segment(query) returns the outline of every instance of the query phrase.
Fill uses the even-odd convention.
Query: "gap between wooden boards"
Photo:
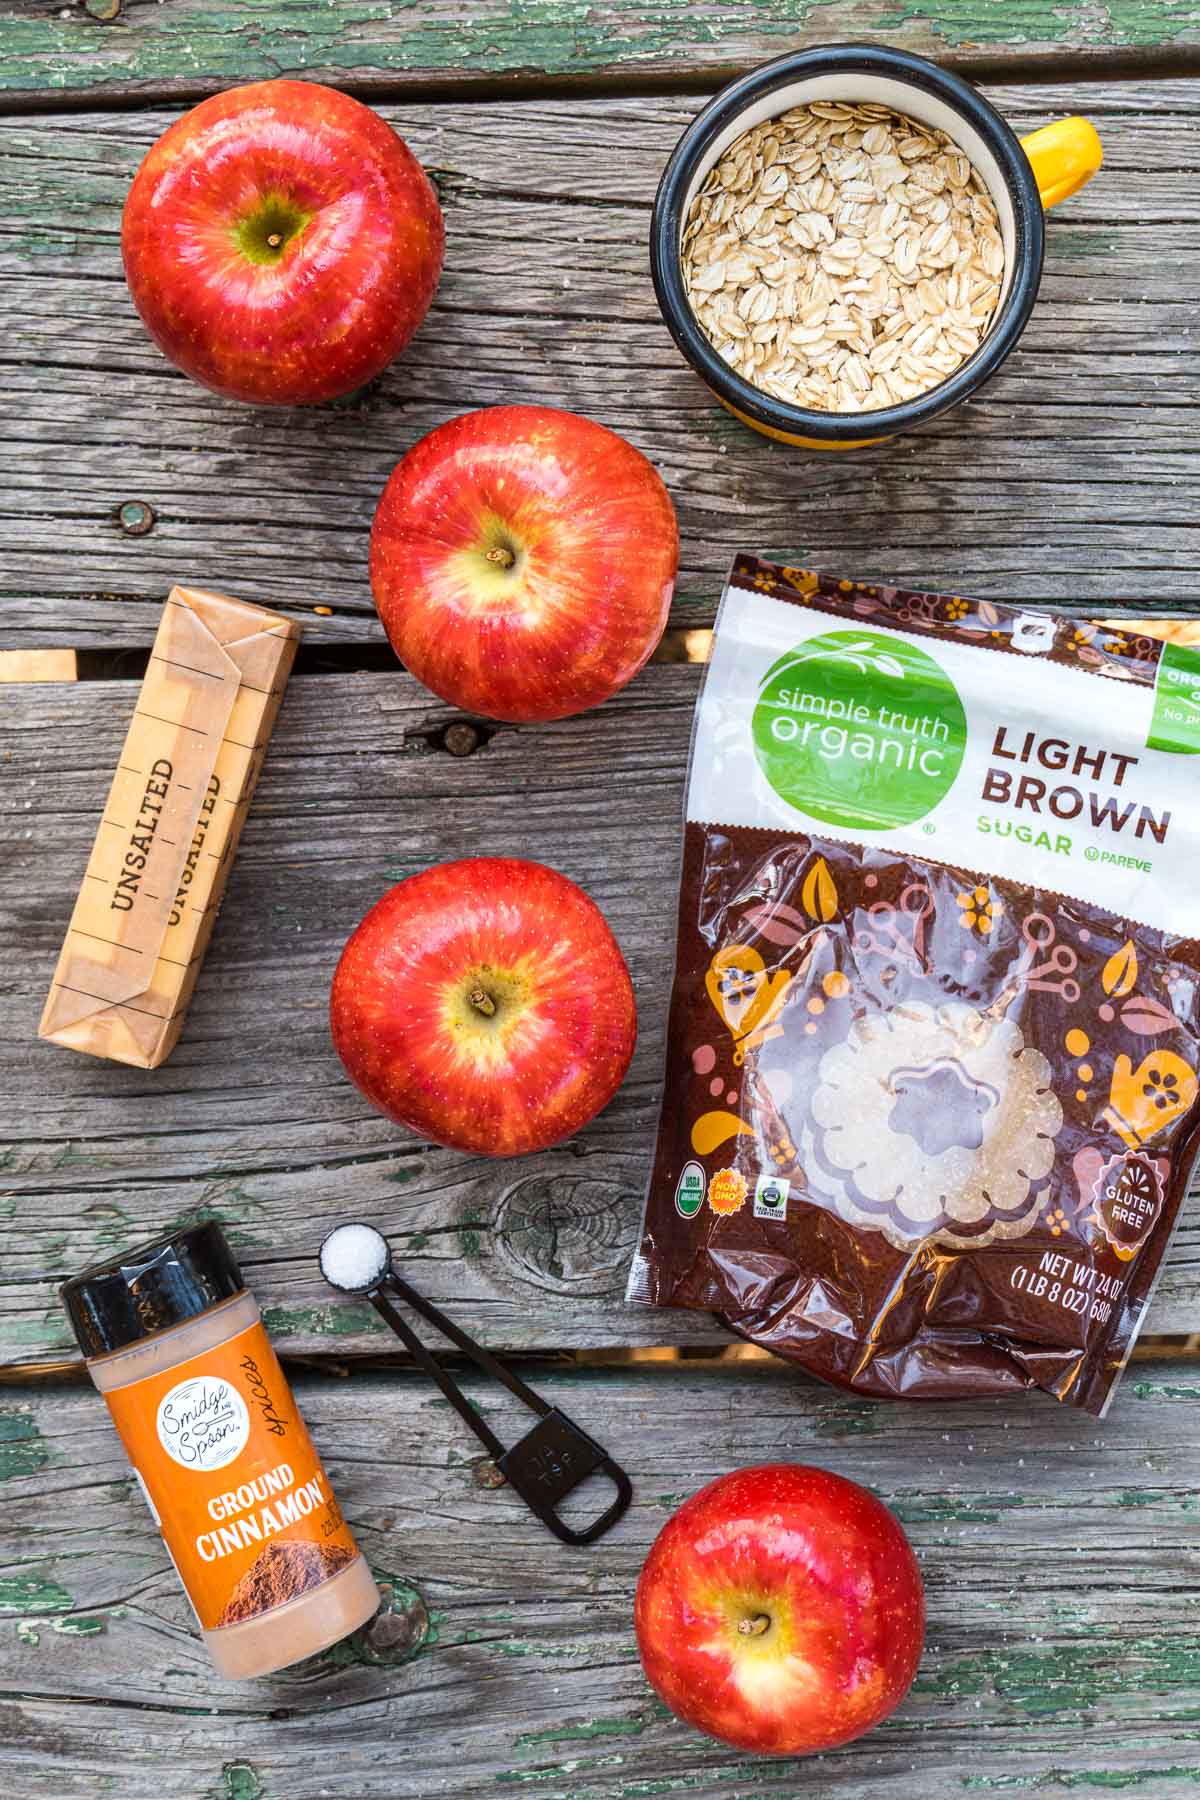
[[[711,94],[771,58],[764,57],[675,70],[614,68],[611,72],[551,75],[535,69],[492,76],[435,76],[405,80],[388,72],[348,76],[337,70],[280,70],[287,79],[320,81],[372,104],[493,104],[497,101],[667,97],[680,93]],[[1077,82],[1169,80],[1200,76],[1200,45],[1053,50],[1008,56],[978,50],[954,51],[928,59],[975,83],[1035,86]],[[0,116],[80,112],[144,111],[166,106],[183,108],[238,84],[224,77],[199,77],[125,86],[120,83],[67,90],[13,90],[0,96]],[[862,39],[863,43],[886,42],[882,37]]]
[[[111,650],[31,649],[0,651],[0,683],[57,683],[89,680],[142,679],[149,659],[149,647],[142,649],[126,648]],[[387,644],[301,645],[294,668],[295,674],[390,672],[404,669]],[[1143,635],[1172,639],[1176,643],[1200,645],[1200,619],[1130,613],[1119,617],[1103,617],[1093,621],[1102,629],[1118,629],[1135,619]],[[655,663],[707,663],[711,654],[712,628],[674,628],[665,632],[650,660]],[[1088,616],[1088,609],[1080,608],[1080,616]]]
[[[515,1353],[494,1352],[504,1366],[534,1371],[561,1368],[588,1370],[636,1367],[706,1366],[713,1368],[754,1365],[786,1366],[785,1360],[753,1344],[731,1344],[723,1347],[695,1346],[660,1346],[623,1349],[618,1347],[577,1350],[546,1348]],[[410,1354],[400,1352],[348,1357],[334,1353],[302,1355],[281,1353],[280,1362],[289,1371],[304,1370],[340,1378],[371,1372],[420,1373]],[[88,1379],[82,1359],[66,1359],[53,1362],[18,1363],[0,1367],[0,1387],[78,1385]],[[1129,1361],[1139,1363],[1167,1360],[1200,1362],[1200,1332],[1185,1334],[1144,1334],[1135,1346]],[[473,1366],[459,1354],[435,1352],[439,1361],[456,1372]],[[797,1372],[804,1380],[811,1378],[797,1365]]]

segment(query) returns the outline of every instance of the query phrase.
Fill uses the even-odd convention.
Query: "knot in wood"
[[[494,1240],[501,1260],[520,1282],[553,1292],[573,1294],[601,1294],[616,1291],[623,1282],[635,1235],[638,1210],[636,1197],[611,1178],[581,1175],[564,1170],[529,1176],[507,1191],[499,1203],[493,1223]]]

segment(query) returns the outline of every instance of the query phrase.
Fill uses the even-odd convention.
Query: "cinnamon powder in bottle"
[[[350,1534],[231,1251],[217,1224],[205,1223],[164,1237],[88,1270],[62,1287],[62,1298],[93,1380],[105,1399],[197,1618],[211,1657],[222,1676],[244,1678],[268,1674],[325,1649],[368,1621],[380,1603],[375,1581]]]

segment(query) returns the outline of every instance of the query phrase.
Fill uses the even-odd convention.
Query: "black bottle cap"
[[[218,1223],[209,1221],[169,1234],[93,1266],[62,1285],[59,1292],[79,1346],[88,1359],[118,1350],[194,1317],[245,1290],[239,1267]]]

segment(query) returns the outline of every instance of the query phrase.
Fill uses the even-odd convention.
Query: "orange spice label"
[[[110,1412],[201,1626],[208,1629],[240,1623],[297,1597],[347,1567],[358,1553],[262,1324],[255,1324],[216,1348],[106,1394]]]

